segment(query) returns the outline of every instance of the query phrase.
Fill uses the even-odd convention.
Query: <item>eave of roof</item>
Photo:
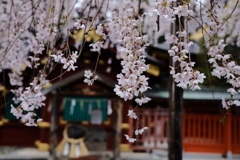
[[[54,91],[60,87],[67,86],[67,85],[72,83],[80,79],[84,78],[84,71],[87,70],[92,70],[90,69],[85,69],[78,72],[77,72],[73,75],[65,78],[60,81],[59,81],[55,83],[51,86],[46,88],[41,92],[46,95],[47,94],[48,94],[53,91]],[[97,81],[98,81],[112,88],[114,88],[116,83],[112,80],[105,76],[99,73],[97,73],[98,77]]]
[[[200,90],[193,91],[189,89],[184,90],[183,97],[183,99],[190,100],[222,100],[222,98],[226,99],[230,99],[231,97],[230,93],[226,92],[228,90],[225,88],[217,88],[212,90],[208,88],[203,88]],[[166,99],[169,98],[169,91],[166,89],[160,89],[157,91],[158,90],[152,91],[150,90],[146,92],[146,95],[153,98],[162,98]],[[235,99],[240,99],[240,95],[236,95],[232,98]]]

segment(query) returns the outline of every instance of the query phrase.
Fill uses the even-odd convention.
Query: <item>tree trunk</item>
[[[182,103],[183,89],[179,87],[178,88],[171,77],[171,84],[169,94],[170,92],[169,101],[169,109],[168,128],[169,128],[168,133],[168,159],[171,160],[182,160]]]
[[[182,144],[182,121],[183,95],[183,89],[179,87],[178,88],[171,74],[169,78],[170,79],[169,96],[169,106],[168,104],[169,109],[168,128],[168,159],[171,160],[182,160],[182,149],[183,151]],[[172,24],[171,29],[171,33],[175,35],[176,33],[179,29],[178,17],[176,17],[176,19],[175,24]],[[170,58],[169,61],[170,66],[176,67],[180,65],[179,64],[179,62],[173,62],[172,58]],[[180,67],[177,68],[179,69],[176,69],[176,73],[181,72]],[[184,18],[181,18],[180,22],[184,22]],[[184,23],[181,24],[182,30],[184,26]]]

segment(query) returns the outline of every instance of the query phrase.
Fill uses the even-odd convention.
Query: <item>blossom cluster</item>
[[[229,44],[233,45],[240,46],[239,35],[236,29],[238,22],[239,11],[239,7],[238,2],[230,0],[227,4],[223,1],[216,1],[212,4],[208,1],[204,2],[204,6],[201,11],[204,21],[203,24],[205,25],[202,27],[207,27],[210,29],[206,31],[207,37],[207,42],[206,46],[209,46],[208,54],[209,58],[208,62],[210,63],[213,68],[211,74],[219,78],[225,78],[227,83],[228,83],[232,86],[226,91],[230,93],[230,99],[226,100],[222,97],[222,104],[223,108],[227,109],[234,105],[236,106],[240,106],[240,100],[233,100],[234,96],[239,93],[240,85],[239,81],[240,67],[238,63],[233,58],[231,54],[227,54],[224,50],[224,48],[228,44],[224,43],[224,39]],[[215,40],[213,36],[217,36],[219,39]]]
[[[195,62],[191,62],[189,48],[191,44],[192,46],[192,42],[182,42],[178,39],[186,37],[187,32],[185,30],[181,32],[178,32],[177,36],[172,35],[168,37],[167,38],[167,43],[169,43],[173,45],[170,50],[168,50],[169,55],[172,57],[174,63],[178,61],[179,66],[173,66],[169,67],[171,68],[170,74],[172,75],[176,82],[178,87],[185,89],[189,86],[191,90],[193,90],[202,89],[199,87],[199,83],[203,83],[205,76],[204,74],[199,72],[199,71],[193,69]],[[178,72],[174,71],[179,67],[180,67],[180,72]]]
[[[90,86],[92,86],[94,82],[94,81],[98,79],[98,76],[93,74],[91,70],[85,70],[84,75],[85,78],[84,81],[86,83]]]
[[[82,29],[83,32],[84,30],[84,34],[82,43],[84,44],[84,42],[87,37],[88,33],[97,28],[96,32],[99,36],[103,37],[95,42],[94,42],[89,45],[91,48],[91,52],[97,52],[98,54],[98,59],[96,60],[96,64],[95,69],[93,73],[89,70],[85,70],[84,78],[85,76],[84,82],[88,84],[89,85],[93,85],[94,81],[97,80],[98,76],[96,75],[96,71],[100,55],[101,55],[101,50],[102,48],[106,49],[108,46],[108,42],[110,42],[106,39],[106,35],[103,31],[103,28],[100,19],[106,19],[106,12],[109,4],[106,0],[102,0],[96,1],[84,0],[86,1],[82,1],[80,6],[76,7],[76,10],[79,15],[77,22],[74,23],[74,26],[77,30]]]
[[[96,33],[102,37],[104,41],[99,41],[90,45],[92,47],[91,51],[100,53],[101,49],[105,46],[103,44],[108,38],[111,42],[117,46],[118,57],[122,59],[121,64],[123,68],[120,74],[117,75],[118,81],[118,85],[116,85],[114,90],[116,94],[125,100],[130,100],[134,98],[140,96],[134,100],[140,105],[147,102],[151,99],[141,95],[148,89],[149,89],[147,80],[149,79],[142,73],[147,70],[149,66],[145,64],[145,60],[146,56],[144,55],[145,49],[148,45],[148,36],[143,36],[139,27],[141,25],[141,21],[137,18],[136,19],[134,13],[134,8],[133,4],[129,1],[125,0],[119,11],[112,14],[112,18],[107,19],[104,23],[98,25],[97,28]]]
[[[118,81],[118,85],[116,85],[114,90],[116,94],[125,100],[130,100],[137,97],[148,89],[149,89],[147,80],[149,79],[144,75],[141,74],[149,68],[149,66],[145,64],[145,56],[144,54],[146,46],[148,46],[147,37],[141,35],[141,31],[138,30],[139,25],[141,25],[139,20],[134,17],[134,12],[132,8],[129,3],[125,2],[123,6],[127,12],[124,14],[119,14],[115,13],[114,18],[110,19],[107,24],[110,32],[115,33],[117,38],[118,42],[117,50],[119,55],[122,59],[121,64],[123,68],[120,74],[117,75]],[[143,98],[134,100],[140,105],[149,101],[149,98]]]
[[[75,6],[76,13],[78,14],[77,20],[76,21],[74,25],[75,25],[75,27],[84,29],[85,28],[94,27],[102,22],[101,20],[106,19],[106,12],[111,10],[110,7],[109,3],[112,3],[106,0],[98,0],[94,1],[90,0],[81,0],[83,1],[78,1],[79,4]],[[93,25],[90,23],[93,22]],[[90,19],[91,22],[89,22]]]
[[[210,37],[208,38],[212,38],[213,35],[223,33],[222,26],[224,22],[224,19],[222,18],[226,17],[224,15],[223,9],[225,5],[225,2],[220,0],[219,1],[215,1],[212,3],[211,1],[207,1],[203,2],[201,9],[199,12],[199,14],[202,13],[198,16],[202,16],[202,18],[204,21],[202,22],[204,26],[201,27],[209,27],[209,30],[204,30],[208,32],[206,34]]]
[[[77,62],[78,55],[78,52],[76,51],[69,55],[68,56],[66,59],[64,55],[61,51],[56,51],[56,54],[51,55],[49,56],[53,57],[55,62],[63,64],[63,69],[67,69],[67,71],[68,71],[74,70],[73,71],[78,67],[73,65]]]
[[[137,135],[142,135],[144,131],[148,129],[148,127],[144,127],[140,129],[135,129],[134,134]],[[138,119],[137,115],[136,114],[134,111],[135,110],[128,110],[128,115],[129,117],[134,119]],[[131,143],[135,142],[137,140],[134,138],[130,138],[130,136],[125,134],[126,139]]]
[[[138,130],[139,129],[135,130],[134,134],[135,132],[135,135],[139,135],[140,134],[141,135],[144,131],[145,130],[149,129],[147,128],[149,127],[144,127],[142,128]],[[136,138],[132,138],[128,135],[124,134],[124,135],[126,138],[130,143],[134,143],[137,139]]]
[[[149,0],[148,4],[143,4],[142,6],[145,12],[144,13],[143,22],[144,20],[143,31],[150,37],[149,42],[152,44],[157,44],[158,40],[158,38],[164,35],[169,35],[171,26],[171,22],[172,24],[175,20],[175,17],[173,17],[174,11],[174,10],[172,7],[172,5],[174,1],[170,0]],[[153,22],[155,22],[155,25],[153,25]]]
[[[43,87],[49,83],[50,82],[44,78],[46,77],[42,74],[41,76],[37,78],[37,77],[31,82],[29,87],[24,88],[22,87],[16,90],[12,90],[12,92],[17,96],[13,99],[17,105],[19,103],[21,104],[15,108],[12,104],[11,107],[11,113],[18,118],[28,126],[36,126],[36,122],[39,122],[43,120],[37,116],[35,112],[35,110],[43,106],[45,106],[45,103],[44,102],[46,98],[44,94],[41,92]]]
[[[143,95],[143,93],[149,89],[148,82],[147,83],[148,78],[143,74],[149,67],[145,62],[146,55],[144,55],[146,47],[148,46],[148,37],[142,34],[140,27],[141,25],[141,17],[137,18],[135,16],[136,11],[135,8],[136,5],[133,5],[130,1],[124,0],[122,5],[118,11],[119,12],[114,12],[111,18],[107,19],[105,23],[98,25],[96,33],[102,36],[105,41],[108,39],[114,44],[115,44],[118,52],[118,57],[122,59],[121,64],[123,68],[120,74],[117,75],[118,84],[115,86],[114,90],[116,94],[125,100],[132,100],[134,97],[137,104],[141,105],[150,101],[150,98]],[[91,45],[93,47],[93,51],[99,52],[103,46],[102,42],[98,42]],[[128,116],[137,119],[137,115],[133,111],[129,110]],[[125,135],[127,140],[130,142],[133,142],[137,139],[131,138],[127,135]],[[141,134],[147,128],[140,130],[136,130],[136,134]]]
[[[43,86],[48,82],[45,78],[49,68],[53,62],[52,59],[56,62],[64,64],[63,68],[69,70],[73,70],[76,68],[72,65],[76,62],[77,54],[73,52],[69,57],[64,59],[64,57],[61,52],[54,53],[57,41],[59,40],[60,30],[62,38],[67,35],[63,28],[63,27],[67,27],[64,22],[70,22],[71,18],[66,17],[71,15],[71,9],[75,3],[74,1],[68,2],[57,3],[51,0],[47,1],[29,0],[13,0],[11,1],[4,1],[0,2],[0,33],[1,37],[0,42],[0,73],[7,68],[10,72],[8,75],[10,80],[10,84],[16,88],[10,91],[15,95],[14,101],[21,104],[16,108],[12,107],[11,111],[15,116],[19,118],[29,126],[35,126],[35,123],[41,120],[37,116],[35,113],[36,109],[44,105],[45,96],[42,93]],[[29,85],[23,83],[23,72],[29,68],[34,68],[38,73],[37,75]],[[39,65],[44,65],[43,60],[46,62],[43,72],[39,70]]]
[[[239,94],[240,92],[240,66],[233,60],[231,55],[229,54],[224,54],[224,49],[226,45],[225,43],[224,45],[224,40],[220,40],[216,45],[210,47],[208,54],[210,56],[209,61],[213,67],[212,75],[218,77],[219,79],[223,77],[224,78],[225,78],[227,83],[229,83],[232,87],[227,90],[231,95],[231,98],[237,94]],[[233,105],[240,106],[240,102],[239,99],[235,100],[229,99],[231,100],[228,100],[222,99],[222,105],[224,106],[222,107],[227,109]]]
[[[218,33],[218,36],[226,39],[226,43],[228,44],[235,45],[239,47],[240,47],[240,37],[239,32],[240,20],[239,22],[240,14],[240,6],[238,3],[238,1],[232,0],[228,0],[227,3],[223,9],[220,13],[225,13],[220,16],[225,18],[222,18],[228,21],[227,22],[226,24],[222,26],[222,30],[221,33]],[[235,7],[235,11],[234,9]]]
[[[171,34],[169,35],[165,35],[166,41],[166,43],[171,44],[172,47],[168,50],[170,57],[172,57],[173,63],[179,64],[175,66],[170,66],[171,70],[170,74],[172,75],[176,82],[178,87],[185,89],[186,89],[189,85],[190,89],[195,90],[200,89],[199,84],[199,83],[203,83],[205,76],[204,74],[194,69],[193,69],[195,62],[191,62],[191,57],[189,49],[193,42],[189,42],[188,37],[189,32],[183,28],[186,24],[183,25],[180,19],[182,17],[188,17],[188,15],[192,15],[193,11],[188,7],[190,6],[184,3],[180,4],[179,3],[176,7],[172,7],[172,4],[176,1],[170,0],[168,1],[158,1],[154,2],[155,6],[156,6],[155,9],[151,12],[147,13],[147,15],[152,15],[156,14],[158,15],[167,21],[173,23],[176,21],[179,21],[179,31],[177,31],[175,35]],[[185,26],[187,29],[188,27],[189,26]],[[176,71],[176,70],[180,70],[181,71]],[[176,17],[177,14],[177,19]]]

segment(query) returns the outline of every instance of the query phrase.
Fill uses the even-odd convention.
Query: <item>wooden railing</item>
[[[233,115],[230,113],[227,118],[225,125],[219,122],[222,118],[224,116],[220,114],[188,113],[184,113],[183,116],[183,148],[185,152],[201,152],[220,153],[226,155],[229,151],[234,154],[240,154],[240,115]],[[139,118],[139,121],[133,121],[130,130],[132,131],[135,129],[141,128],[145,126],[149,128],[143,135],[136,136],[137,142],[130,147],[134,150],[140,150],[163,149],[167,149],[167,129],[168,114],[167,110],[159,109],[137,109],[136,112]]]

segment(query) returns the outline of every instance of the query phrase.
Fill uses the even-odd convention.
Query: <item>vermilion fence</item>
[[[232,129],[232,135],[231,140],[232,148],[232,152],[235,154],[240,154],[240,116],[238,115],[233,115],[232,117],[232,121],[231,125]]]
[[[235,115],[229,114],[226,122],[224,126],[220,121],[224,115],[216,114],[208,114],[200,113],[202,114],[194,113],[184,113],[183,120],[183,148],[185,152],[203,152],[220,153],[225,155],[229,151],[235,154],[240,154],[240,115]],[[159,109],[139,109],[135,111],[139,117],[139,121],[132,121],[132,126],[131,130],[145,126],[149,128],[143,135],[138,135],[136,138],[139,140],[135,143],[130,147],[134,150],[140,150],[163,149],[167,149],[167,127],[168,115],[167,110]]]
[[[220,122],[223,116],[222,115],[206,114],[185,114],[183,120],[183,137],[184,151],[189,152],[209,152],[224,153],[225,149],[225,146],[224,127]]]

